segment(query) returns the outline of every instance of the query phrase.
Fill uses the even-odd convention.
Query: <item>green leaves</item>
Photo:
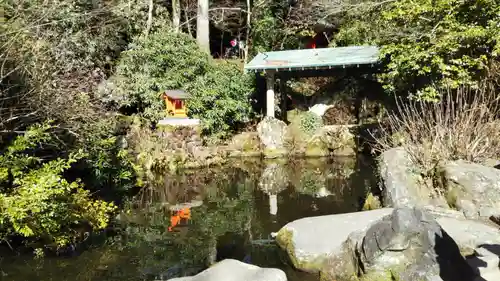
[[[472,1],[442,0],[435,1],[425,0],[404,0],[393,2],[365,12],[352,15],[353,19],[345,22],[335,39],[337,45],[353,43],[374,43],[382,47],[381,57],[387,61],[384,71],[378,78],[389,93],[407,93],[414,94],[424,99],[434,99],[438,97],[437,90],[445,88],[455,89],[460,85],[466,85],[477,86],[477,82],[486,75],[488,62],[498,57],[498,49],[500,29],[499,5],[494,1],[485,0],[480,2]]]
[[[194,80],[200,75],[206,73],[209,67],[209,57],[198,48],[194,39],[185,34],[175,33],[166,28],[146,37],[142,36],[136,38],[128,51],[123,52],[115,74],[108,82],[108,86],[102,93],[120,105],[136,105],[144,116],[151,121],[156,121],[162,118],[165,112],[164,102],[161,98],[161,92],[166,90],[183,88],[185,84]]]
[[[111,213],[115,210],[114,204],[92,199],[89,192],[84,189],[80,180],[68,181],[63,175],[74,163],[87,156],[81,149],[69,154],[67,159],[60,158],[42,163],[41,159],[30,154],[28,150],[37,146],[50,139],[47,132],[51,127],[47,125],[35,125],[23,135],[16,138],[0,158],[0,179],[7,187],[0,194],[0,239],[7,239],[12,236],[19,235],[33,241],[39,241],[46,246],[60,247],[77,241],[82,233],[75,229],[82,227],[97,230],[106,227]],[[10,174],[12,182],[7,182]]]
[[[193,83],[186,84],[186,88],[192,96],[188,104],[188,114],[202,120],[202,124],[205,134],[220,138],[227,137],[230,132],[235,129],[237,125],[249,121],[253,114],[250,97],[253,92],[253,81],[251,75],[243,74],[236,65],[229,63],[220,63],[210,68],[212,69],[203,76],[199,76]]]
[[[170,89],[185,89],[191,96],[187,103],[189,115],[201,119],[205,133],[217,137],[224,137],[239,123],[248,121],[252,115],[250,96],[253,91],[252,78],[245,74],[235,65],[223,63],[215,64],[208,55],[200,50],[193,38],[185,34],[174,33],[169,30],[163,30],[146,37],[137,37],[130,50],[123,53],[115,75],[109,80],[106,95],[121,105],[136,105],[143,116],[154,123],[165,115],[165,106],[164,101],[161,97],[161,92]]]

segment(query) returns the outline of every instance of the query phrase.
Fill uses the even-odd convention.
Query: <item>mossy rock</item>
[[[320,136],[316,136],[311,139],[311,140],[307,142],[304,153],[306,157],[322,157],[330,155],[330,152],[327,145],[325,144]]]
[[[300,115],[301,111],[297,109],[295,109],[287,111],[287,117],[286,115],[287,121],[291,123],[295,121],[298,116]]]
[[[234,157],[254,157],[262,155],[262,148],[260,140],[256,132],[244,132],[234,136],[231,140],[228,146],[229,156]]]
[[[288,151],[285,149],[284,148],[280,149],[265,148],[263,151],[264,158],[276,158],[285,157],[288,155]]]
[[[323,142],[334,155],[340,156],[344,156],[355,155],[357,152],[357,146],[356,137],[351,131],[353,126],[334,125],[336,126],[328,126],[324,127],[321,136]]]
[[[363,275],[359,278],[359,281],[398,281],[399,279],[400,273],[404,271],[405,267],[406,266],[402,266],[398,267],[390,268],[379,271],[370,271]]]
[[[283,228],[277,233],[276,241],[279,247],[287,253],[289,261],[291,262],[294,268],[304,271],[313,273],[316,272],[320,272],[324,267],[327,256],[319,256],[309,260],[299,259],[295,256],[295,247],[293,241],[293,231]]]

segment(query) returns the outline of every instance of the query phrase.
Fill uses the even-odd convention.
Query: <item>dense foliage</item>
[[[38,243],[45,246],[60,247],[76,242],[82,238],[85,232],[91,229],[97,230],[105,228],[109,221],[109,216],[116,208],[113,203],[92,199],[89,191],[85,189],[80,180],[68,181],[63,174],[75,163],[85,156],[82,151],[71,153],[67,159],[60,158],[49,161],[43,161],[41,157],[33,155],[31,151],[51,139],[47,131],[50,127],[44,126],[37,126],[32,128],[25,134],[16,138],[8,147],[4,154],[0,156],[0,182],[2,187],[0,195],[0,239],[7,241],[16,236],[30,238],[26,241]]]
[[[136,107],[142,115],[150,121],[155,122],[165,116],[165,106],[162,96],[162,92],[169,89],[185,89],[191,96],[188,102],[188,115],[202,119],[205,133],[213,136],[222,137],[235,128],[236,124],[249,121],[252,114],[250,99],[253,89],[250,77],[242,73],[241,69],[229,63],[216,64],[208,55],[200,50],[193,38],[185,34],[175,33],[168,30],[162,30],[146,37],[142,36],[137,38],[133,43],[130,49],[122,53],[116,72],[102,92],[104,97],[122,106]]]
[[[188,107],[188,114],[189,114],[202,120],[205,133],[217,137],[226,137],[242,124],[249,122],[254,115],[251,102],[251,96],[253,93],[253,77],[250,75],[242,74],[240,69],[235,65],[230,63],[220,63],[212,67],[206,75],[198,77],[194,82],[187,85],[186,88],[192,95]]]
[[[3,66],[0,73],[0,165],[2,172],[1,193],[0,215],[2,222],[0,231],[4,242],[19,235],[29,241],[58,247],[75,242],[81,233],[75,230],[84,227],[86,232],[103,228],[108,221],[113,204],[91,198],[90,193],[106,199],[119,199],[120,194],[134,185],[134,174],[130,160],[118,141],[120,123],[115,113],[107,111],[103,104],[95,97],[94,92],[98,85],[113,71],[114,61],[120,52],[126,48],[130,36],[140,31],[129,23],[141,24],[141,4],[128,9],[125,2],[93,1],[59,1],[55,2],[24,0],[20,1],[5,1],[1,3],[2,15],[0,57]],[[54,120],[52,126],[35,134],[29,128],[47,120]],[[44,136],[36,141],[35,136]]]
[[[384,1],[378,5],[365,5],[351,12],[352,17],[345,21],[336,35],[334,44],[342,45],[371,43],[382,47],[382,57],[387,59],[384,70],[378,78],[388,92],[403,94],[409,92],[426,99],[435,99],[439,97],[439,89],[449,88],[455,89],[460,85],[469,85],[477,88],[479,80],[488,76],[492,61],[498,59],[500,48],[500,6],[496,0],[472,1],[442,0],[438,1],[422,0],[414,1],[403,0],[399,1]]]
[[[165,105],[162,99],[162,91],[169,89],[178,89],[207,72],[209,68],[209,57],[198,48],[195,41],[185,34],[175,33],[168,30],[162,30],[146,37],[142,36],[135,39],[129,50],[123,52],[118,64],[116,72],[104,90],[107,98],[115,102],[120,106],[134,106],[148,119],[155,122],[165,115]]]

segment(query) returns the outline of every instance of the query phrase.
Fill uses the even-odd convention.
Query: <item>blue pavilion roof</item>
[[[268,70],[283,71],[288,71],[312,69],[323,69],[343,67],[348,67],[364,65],[373,65],[379,62],[379,49],[375,46],[350,46],[346,47],[324,48],[277,51],[260,53],[247,64],[243,68],[248,71],[264,71]]]

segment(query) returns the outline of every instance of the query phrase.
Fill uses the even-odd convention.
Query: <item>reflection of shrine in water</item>
[[[185,203],[181,203],[169,206],[170,214],[170,225],[168,228],[168,232],[174,231],[174,227],[176,229],[181,226],[186,226],[191,218],[191,209],[195,207],[201,206],[204,202],[195,200],[190,202]]]
[[[170,235],[175,246],[182,254],[182,260],[202,266],[208,266],[222,259],[232,258],[261,266],[279,267],[291,274],[298,274],[280,262],[276,246],[270,234],[277,231],[288,222],[305,217],[358,211],[361,207],[360,200],[365,197],[367,189],[373,180],[369,163],[350,158],[346,159],[311,159],[291,161],[266,161],[258,163],[258,167],[246,168],[242,164],[216,169],[208,169],[179,175],[167,176],[157,181],[158,185],[144,190],[141,199],[141,208],[152,210],[158,208],[165,210],[165,231],[163,235]],[[316,280],[295,277],[288,280]]]
[[[107,281],[168,279],[196,274],[220,259],[232,258],[263,267],[282,268],[286,273],[289,281],[317,281],[318,277],[294,270],[280,259],[280,253],[270,235],[288,222],[304,217],[358,211],[363,204],[359,200],[374,182],[371,164],[357,159],[313,159],[290,161],[265,161],[255,160],[253,164],[233,163],[225,167],[187,171],[174,175],[158,175],[131,203],[130,212],[123,212],[117,218],[117,223],[122,230],[119,237],[102,247],[93,249],[71,260],[59,259],[57,264],[52,257],[29,264],[25,259],[2,260],[9,265],[2,269],[17,281],[32,280],[84,280]],[[44,267],[38,266],[41,261]]]

